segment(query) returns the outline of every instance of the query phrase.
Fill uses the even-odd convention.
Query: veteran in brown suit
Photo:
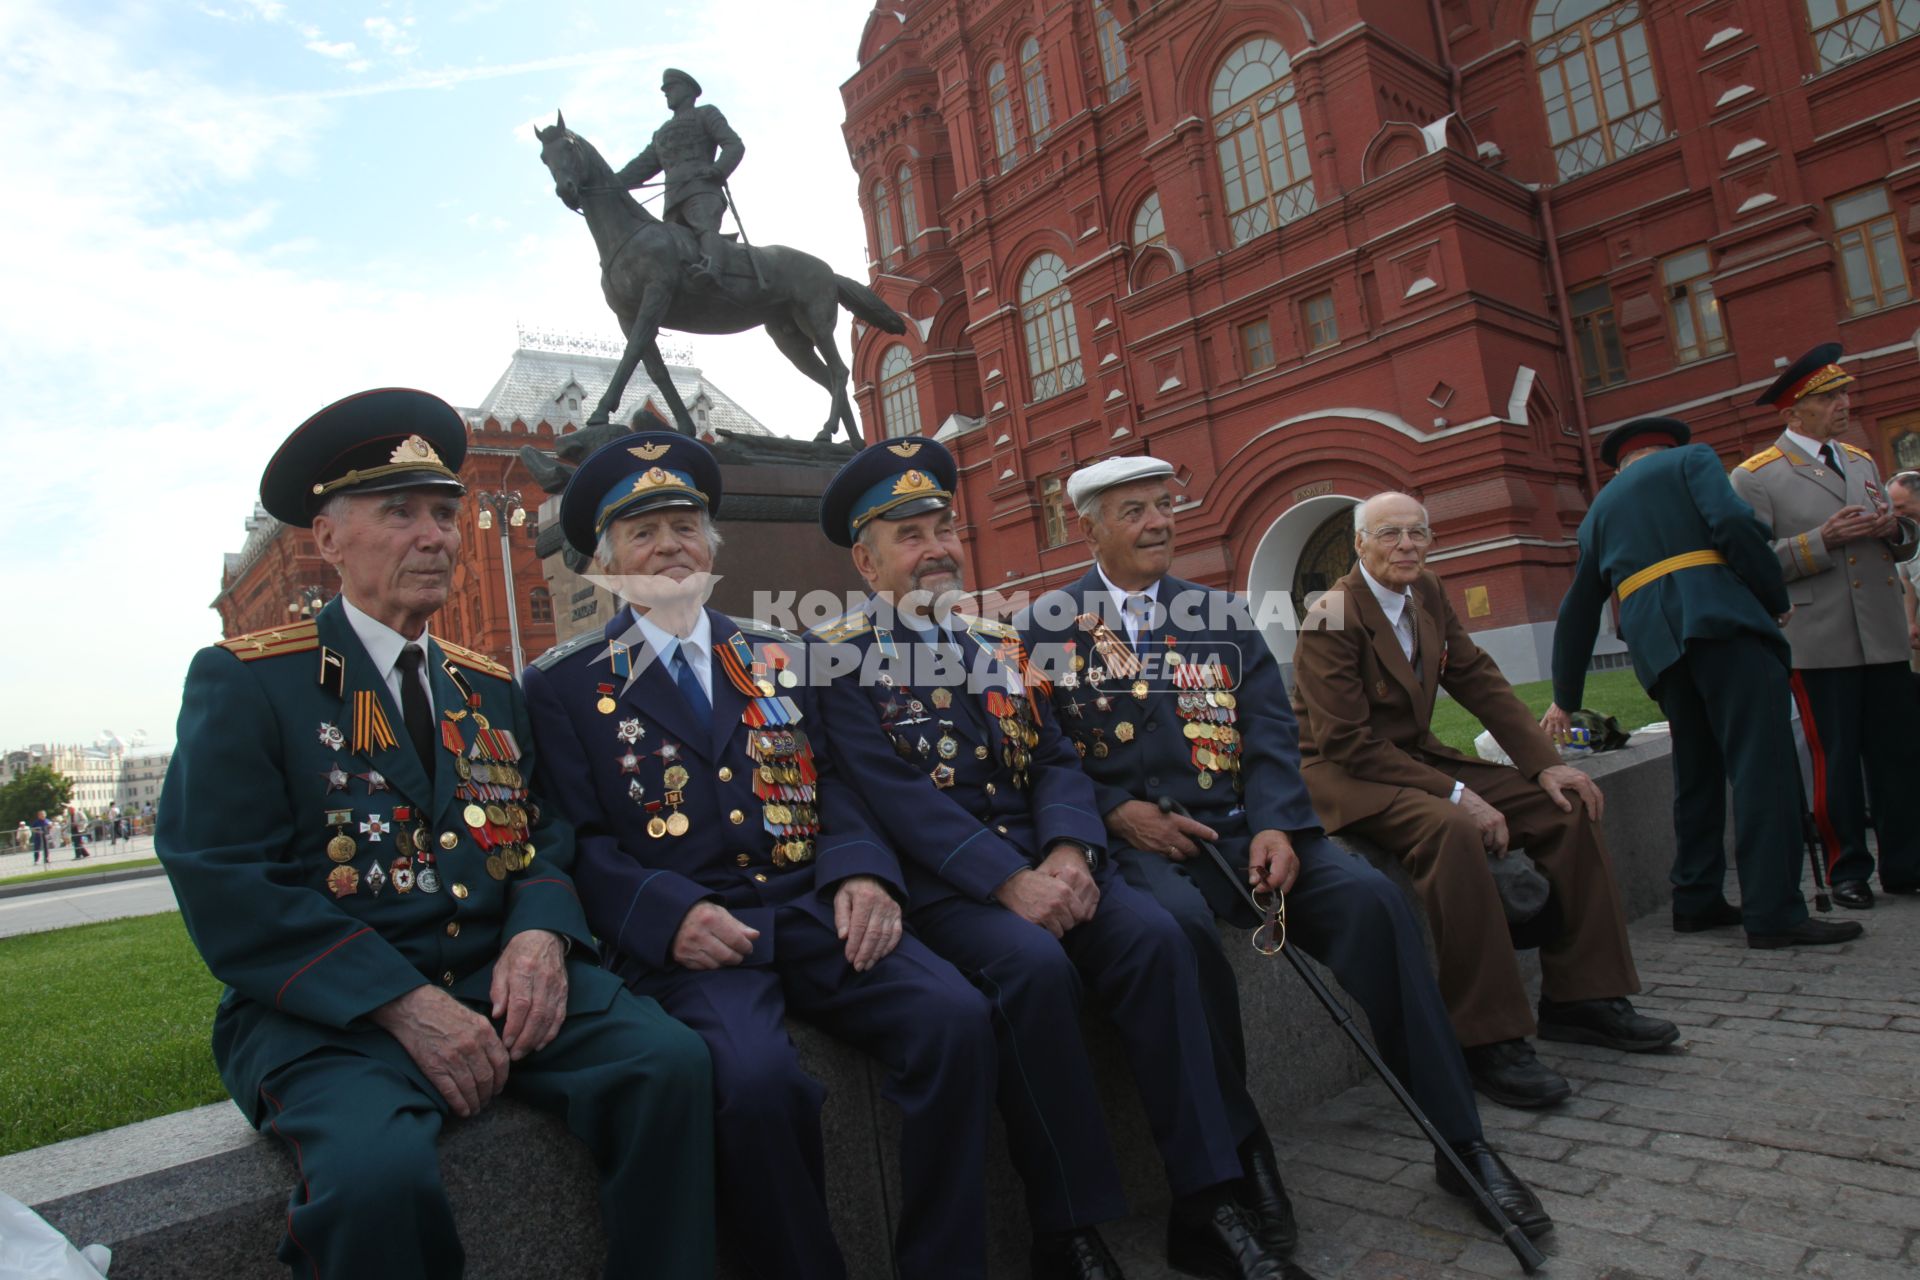
[[[1560,926],[1541,948],[1543,979],[1537,1030],[1543,1038],[1597,1044],[1635,1052],[1662,1049],[1678,1038],[1674,1025],[1637,1014],[1626,997],[1640,988],[1598,822],[1604,800],[1591,778],[1566,765],[1491,658],[1468,637],[1437,578],[1423,566],[1433,537],[1425,507],[1406,494],[1385,493],[1356,508],[1357,566],[1316,603],[1296,646],[1293,701],[1300,727],[1303,774],[1315,808],[1331,832],[1364,838],[1402,858],[1423,900],[1436,944],[1441,992],[1477,1088],[1506,1106],[1545,1107],[1568,1097],[1569,1084],[1539,1061],[1527,1039],[1536,1032],[1489,860],[1523,848],[1553,888]],[[1442,743],[1430,732],[1434,702],[1442,688],[1485,724],[1516,764],[1508,767],[1472,759]]]

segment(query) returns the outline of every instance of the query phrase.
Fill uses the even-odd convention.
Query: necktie
[[[1151,596],[1142,593],[1127,595],[1124,604],[1124,611],[1131,634],[1132,646],[1137,655],[1144,657],[1148,638],[1148,629],[1153,603]]]
[[[1838,458],[1838,451],[1831,440],[1821,443],[1821,454],[1828,467],[1839,473],[1843,474]]]
[[[704,720],[711,715],[711,704],[687,658],[688,645],[684,641],[676,648],[673,660],[674,679],[683,697],[699,719]]]
[[[402,649],[398,662],[401,675],[401,699],[403,716],[409,736],[431,782],[434,777],[436,763],[434,749],[433,717],[422,675],[425,656],[419,645],[408,644]]]

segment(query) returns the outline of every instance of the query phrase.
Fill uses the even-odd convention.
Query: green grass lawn
[[[221,989],[192,946],[177,912],[0,939],[0,976],[7,988],[0,1006],[0,1156],[224,1099],[209,1046],[210,1026]]]
[[[1664,713],[1646,694],[1629,668],[1589,674],[1585,685],[1584,706],[1601,714],[1617,716],[1621,726],[1629,731],[1665,719]],[[1485,727],[1461,706],[1450,700],[1441,700],[1436,704],[1433,716],[1433,733],[1445,743],[1471,756],[1474,752],[1473,740]],[[1543,713],[1552,700],[1551,680],[1515,685],[1515,692],[1536,716]]]
[[[0,878],[0,886],[89,875],[103,874],[108,872],[159,866],[158,858],[149,858],[105,863],[96,865],[84,863],[76,865]]]

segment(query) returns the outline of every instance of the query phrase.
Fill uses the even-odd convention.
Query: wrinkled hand
[[[1569,712],[1556,704],[1550,704],[1540,720],[1540,726],[1552,742],[1558,744],[1566,741],[1571,728]]]
[[[1604,794],[1587,774],[1573,766],[1561,764],[1547,767],[1536,778],[1536,782],[1544,789],[1563,812],[1572,812],[1573,803],[1566,793],[1570,791],[1579,797],[1584,804],[1589,820],[1599,821],[1604,807]]]
[[[1062,879],[1027,868],[1017,872],[995,890],[993,896],[1002,905],[1023,919],[1044,928],[1058,939],[1075,925],[1073,889]]]
[[[421,985],[371,1012],[370,1020],[394,1037],[459,1117],[476,1115],[505,1085],[510,1070],[508,1055],[488,1020],[439,988]]]
[[[1194,839],[1217,840],[1219,836],[1215,830],[1187,816],[1162,812],[1157,805],[1142,800],[1129,800],[1117,806],[1105,815],[1105,822],[1110,831],[1133,848],[1163,855],[1174,861],[1184,861],[1198,855],[1201,851]]]
[[[1255,834],[1249,847],[1249,884],[1252,889],[1285,892],[1291,890],[1299,871],[1299,861],[1287,832],[1269,828]]]
[[[1084,923],[1092,919],[1100,899],[1100,892],[1080,846],[1070,845],[1055,845],[1037,869],[1042,873],[1052,877],[1066,885],[1072,892],[1071,904],[1074,924]]]
[[[1857,505],[1847,505],[1834,513],[1818,528],[1824,543],[1830,547],[1837,546],[1874,536],[1873,530],[1878,522],[1877,518],[1864,508]]]
[[[1504,857],[1508,848],[1508,828],[1503,815],[1470,788],[1464,788],[1458,803],[1474,821],[1479,829],[1484,848],[1495,857]]]
[[[739,964],[752,953],[752,941],[759,936],[759,931],[746,926],[723,907],[711,901],[700,901],[688,911],[675,935],[672,951],[674,961],[689,970],[706,971]]]
[[[1876,539],[1897,539],[1901,536],[1900,517],[1890,509],[1877,515],[1872,521],[1870,529],[1870,536]]]
[[[545,930],[528,930],[513,936],[496,962],[490,992],[492,1002],[491,1019],[498,1021],[505,1017],[500,1039],[515,1062],[544,1047],[557,1035],[565,1019],[568,989],[564,946],[558,936]]]
[[[856,875],[841,881],[834,894],[834,912],[837,937],[844,941],[847,963],[857,972],[865,972],[896,948],[904,932],[901,907],[881,881],[872,876]]]

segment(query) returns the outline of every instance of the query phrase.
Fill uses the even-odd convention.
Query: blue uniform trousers
[[[1792,675],[1802,691],[1801,710],[1811,749],[1818,741],[1813,807],[1827,845],[1829,882],[1866,881],[1875,869],[1875,857],[1866,844],[1867,804],[1869,798],[1877,837],[1881,885],[1889,891],[1920,889],[1920,795],[1916,795],[1915,778],[1920,769],[1920,741],[1914,737],[1914,691],[1908,667],[1902,662],[1835,668],[1797,668]]]
[[[1383,1058],[1443,1136],[1454,1143],[1482,1137],[1482,1129],[1466,1066],[1434,980],[1417,922],[1400,890],[1374,867],[1321,834],[1293,836],[1301,871],[1287,898],[1287,940],[1327,967],[1364,1011]],[[1259,1116],[1246,1088],[1246,1051],[1235,975],[1216,927],[1216,915],[1243,929],[1257,923],[1246,900],[1204,853],[1183,863],[1121,844],[1113,853],[1129,883],[1154,896],[1178,920],[1197,956],[1220,1090],[1228,1101],[1237,1139],[1244,1140],[1260,1128]],[[1251,836],[1223,833],[1218,847],[1234,867],[1246,865]],[[1302,1034],[1340,1035],[1331,1022]],[[1287,967],[1276,956],[1270,966]]]
[[[1802,856],[1800,806],[1794,780],[1800,772],[1791,730],[1789,676],[1775,652],[1756,636],[1688,640],[1683,657],[1660,674],[1656,695],[1671,727],[1676,851],[1671,877],[1675,912],[1699,915],[1723,900],[1726,867],[1725,844],[1727,782],[1733,791],[1735,855],[1745,929],[1753,933],[1784,933],[1809,916],[1799,887]]]
[[[700,1034],[712,1054],[720,1220],[728,1251],[752,1276],[773,1280],[836,1280],[847,1272],[829,1225],[820,1118],[825,1089],[802,1069],[782,1019],[789,1011],[883,1061],[890,1073],[883,1093],[901,1112],[902,1201],[896,1245],[897,1266],[903,1276],[977,1278],[986,1275],[985,1152],[995,1077],[994,1043],[985,1000],[964,979],[912,935],[865,974],[847,965],[843,943],[824,921],[795,905],[776,908],[773,963],[705,971],[651,969],[627,963],[621,976]]]
[[[999,1042],[999,1101],[1013,1160],[1024,1181],[1031,1225],[1036,1233],[1064,1231],[1123,1217],[1127,1207],[1080,1027],[1083,988],[1088,987],[1121,1036],[1173,1194],[1179,1197],[1241,1176],[1233,1135],[1215,1076],[1193,953],[1175,922],[1151,898],[1131,888],[1106,864],[1096,875],[1102,896],[1093,918],[1059,939],[1001,906],[952,897],[913,912],[912,925],[929,946],[970,978],[989,1001]]]
[[[570,1130],[590,1148],[600,1172],[600,1206],[608,1244],[605,1278],[710,1280],[715,1246],[709,1230],[712,1178],[707,1054],[697,1037],[666,1016],[657,1005],[622,992],[605,1012],[571,1014],[549,1046],[511,1066],[507,1091],[564,1118]],[[461,1275],[464,1257],[441,1177],[435,1141],[450,1108],[419,1073],[343,1048],[325,1048],[276,1069],[263,1081],[263,1128],[288,1143],[298,1171],[279,1255],[296,1276],[345,1280],[437,1280]],[[495,1189],[501,1212],[541,1213],[539,1189],[507,1184]]]

